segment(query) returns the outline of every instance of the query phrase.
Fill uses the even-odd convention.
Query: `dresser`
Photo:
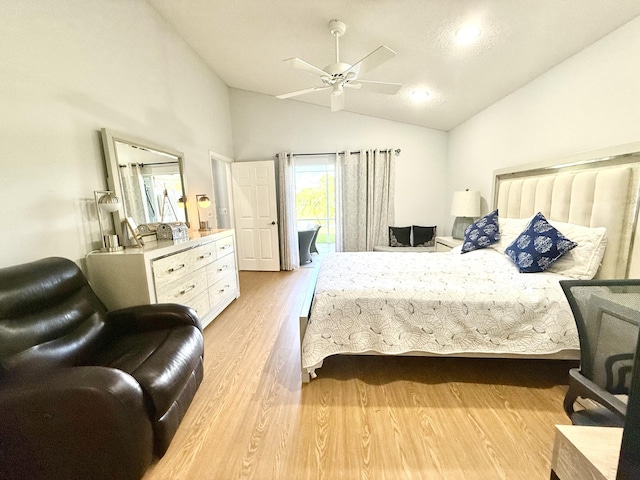
[[[190,234],[188,239],[181,241],[168,240],[145,243],[144,247],[127,249],[115,252],[92,252],[86,257],[88,278],[95,291],[110,310],[141,304],[158,303],[177,303],[186,305],[196,310],[204,328],[240,294],[237,266],[235,232],[231,228],[203,233]]]

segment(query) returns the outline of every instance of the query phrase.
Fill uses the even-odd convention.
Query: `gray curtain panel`
[[[295,270],[299,268],[300,264],[297,233],[297,225],[295,191],[295,171],[294,156],[290,153],[282,152],[278,154],[278,177],[279,199],[278,209],[279,213],[279,226],[281,270]]]
[[[375,245],[385,245],[388,240],[388,226],[393,224],[395,219],[394,210],[395,162],[394,149],[385,151],[360,149],[360,152],[338,154],[336,165],[336,218],[337,228],[336,251],[372,251]]]

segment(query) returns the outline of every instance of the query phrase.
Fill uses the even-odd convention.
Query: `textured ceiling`
[[[280,0],[148,0],[228,86],[270,95],[276,95],[320,85],[319,79],[307,72],[292,69],[281,61],[296,56],[321,68],[335,61],[334,42],[327,25],[334,18],[345,22],[348,30],[340,40],[340,61],[353,64],[382,44],[397,52],[397,56],[363,76],[366,80],[401,83],[404,87],[394,96],[351,90],[346,91],[346,111],[353,112],[448,131],[482,110],[598,40],[640,14],[640,0]],[[455,43],[455,31],[469,22],[477,23],[482,31],[477,43],[464,47]],[[324,91],[280,101],[302,101],[328,107],[330,94]],[[413,102],[410,93],[420,87],[431,91],[429,99],[421,103]]]

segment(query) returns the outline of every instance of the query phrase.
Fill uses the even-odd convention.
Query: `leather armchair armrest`
[[[154,304],[134,306],[112,311],[107,313],[107,321],[112,328],[121,333],[131,333],[170,328],[177,326],[193,326],[197,328],[202,332],[202,327],[199,318],[193,309],[184,305],[169,303],[163,304]]]
[[[153,449],[153,433],[142,390],[136,381],[126,373],[105,367],[75,367],[47,373],[47,376],[17,378],[0,383],[0,478],[48,478],[139,479],[151,462]]]

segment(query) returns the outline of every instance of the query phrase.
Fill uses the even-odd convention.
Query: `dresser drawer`
[[[233,271],[235,275],[236,266],[235,256],[230,254],[218,259],[212,263],[207,266],[207,276],[209,284],[212,285],[214,284]]]
[[[176,280],[188,274],[194,270],[196,259],[196,249],[191,249],[179,253],[152,261],[152,266],[156,291]]]
[[[188,306],[194,309],[199,317],[202,318],[209,312],[210,308],[209,298],[208,291],[204,291],[199,294],[193,298],[183,303]]]
[[[221,257],[230,253],[234,251],[234,245],[233,236],[229,236],[222,239],[216,241],[217,258],[221,258]]]
[[[237,277],[234,271],[230,273],[216,282],[213,286],[209,288],[209,299],[211,308],[215,308],[218,303],[226,297],[237,292],[238,285],[237,284]]]
[[[206,269],[202,268],[177,280],[157,290],[157,303],[176,303],[185,304],[192,299],[207,289],[207,284]]]
[[[215,261],[218,256],[216,242],[209,242],[211,243],[204,244],[194,249],[194,270],[208,265]]]

